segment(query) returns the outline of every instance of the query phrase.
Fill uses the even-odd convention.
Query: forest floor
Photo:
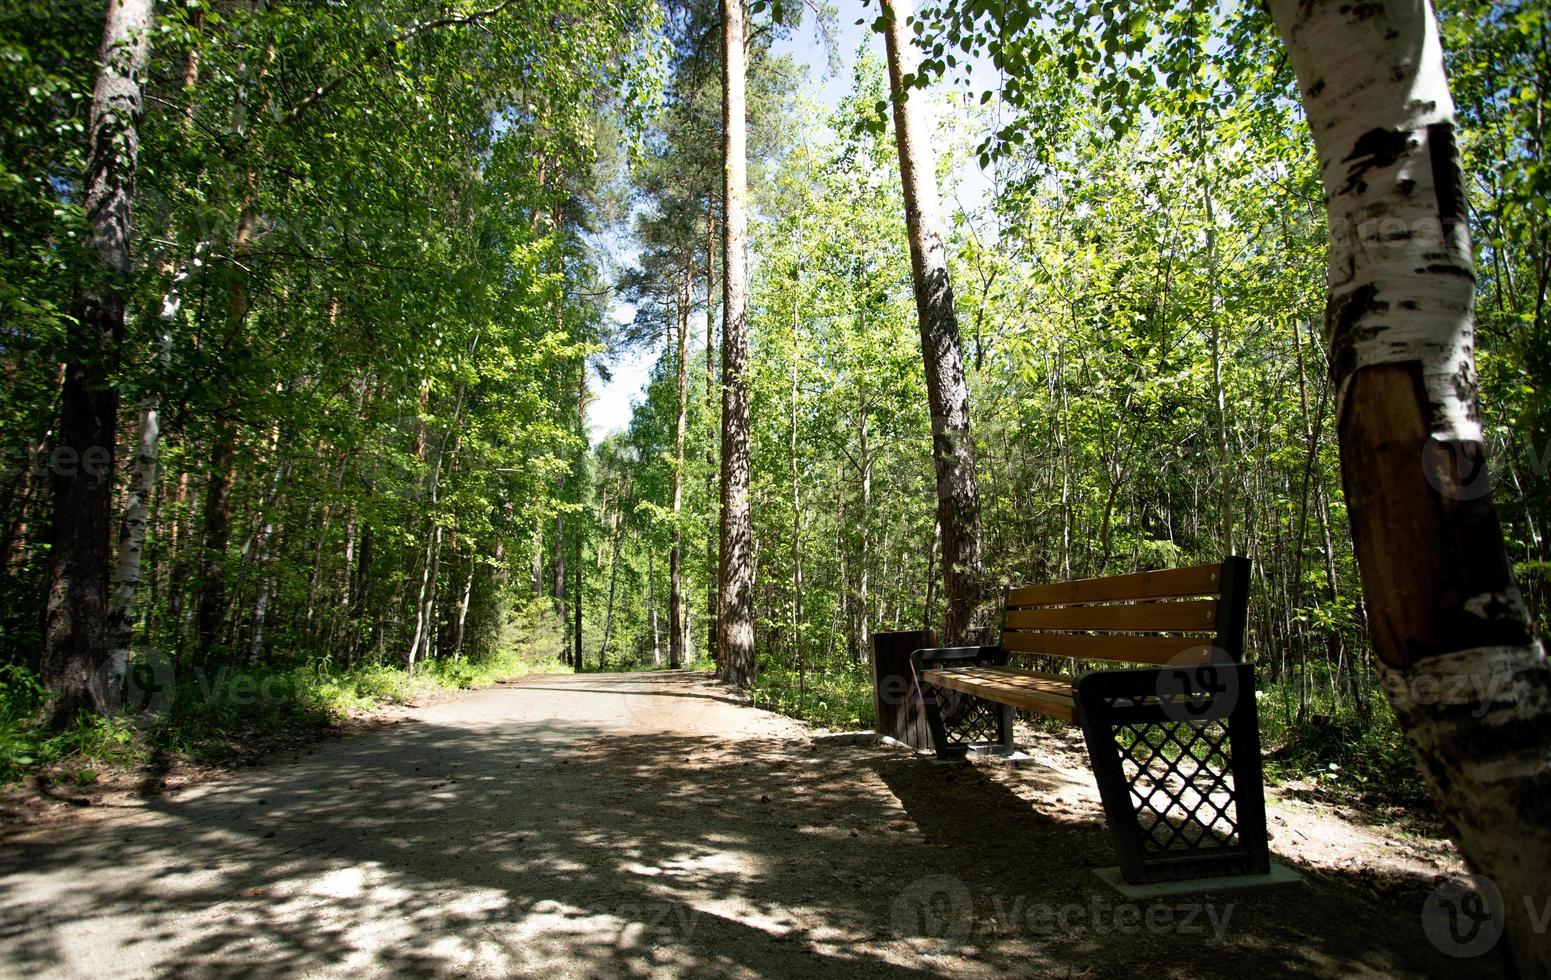
[[[1437,876],[1461,867],[1448,843],[1395,830],[1288,793],[1270,801],[1274,853],[1306,880],[1267,891],[1216,892],[1139,904],[1122,899],[1091,872],[1115,861],[1077,735],[1025,732],[1034,763],[941,764],[899,748],[821,738],[799,722],[751,708],[702,674],[545,675],[393,710],[351,736],[298,746],[243,770],[168,780],[153,793],[99,791],[86,805],[7,828],[0,837],[0,975],[228,977],[290,975],[852,976],[873,975],[1243,976],[1255,970],[1302,977],[1480,974],[1493,963],[1445,958],[1425,938],[1419,909]]]

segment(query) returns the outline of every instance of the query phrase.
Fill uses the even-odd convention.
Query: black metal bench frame
[[[1252,667],[1242,662],[1250,567],[1245,558],[1230,557],[1221,564],[1215,634],[1210,640],[1210,657],[1135,669],[1091,669],[1072,682],[1071,719],[1042,712],[1081,725],[1123,878],[1132,884],[1231,875],[1265,874],[1269,869],[1259,735]],[[972,749],[1007,751],[1013,747],[1013,707],[996,699],[930,684],[921,674],[928,669],[1008,666],[1014,653],[1000,645],[920,649],[911,653],[933,742],[939,758],[962,758]],[[1002,633],[1006,643],[1008,608],[1004,605]]]

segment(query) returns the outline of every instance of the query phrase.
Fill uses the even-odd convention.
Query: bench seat
[[[1007,666],[975,666],[967,667],[927,669],[921,675],[923,680],[938,687],[954,690],[1068,722],[1074,721],[1073,677],[1039,672]]]

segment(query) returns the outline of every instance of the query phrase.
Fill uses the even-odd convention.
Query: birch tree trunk
[[[1344,484],[1375,649],[1385,689],[1437,801],[1469,863],[1500,890],[1512,956],[1523,976],[1551,974],[1551,936],[1542,925],[1551,863],[1551,672],[1512,577],[1490,493],[1477,399],[1473,327],[1474,275],[1454,117],[1435,17],[1427,2],[1353,4],[1275,0],[1270,8],[1290,52],[1322,166],[1330,233],[1328,343]]]
[[[470,605],[475,574],[478,567],[478,561],[472,549],[468,560],[469,566],[462,592],[456,624],[452,655],[454,661],[460,659],[465,632],[466,620]]]
[[[144,70],[149,56],[153,18],[152,0],[108,0],[88,127],[87,161],[81,198],[90,228],[89,245],[95,264],[81,299],[78,317],[67,335],[68,359],[60,409],[59,448],[69,450],[76,463],[54,466],[52,494],[54,506],[41,667],[42,678],[55,697],[53,717],[63,723],[83,709],[100,712],[110,706],[107,623],[111,520],[118,393],[111,381],[120,364],[129,276],[133,273],[131,243],[138,149],[138,122],[143,103]]]
[[[136,429],[136,448],[118,532],[118,544],[107,627],[110,650],[110,677],[115,685],[125,676],[133,631],[134,604],[141,577],[146,534],[159,459],[161,393],[154,388],[141,398]],[[182,287],[193,271],[201,266],[204,246],[202,242],[168,284],[159,312],[158,365],[164,371],[171,362],[173,332],[182,306]],[[198,81],[199,45],[193,42],[186,51],[182,84],[183,91],[191,93]],[[190,12],[190,25],[196,33],[202,29],[204,13],[196,9]],[[173,272],[170,260],[164,272]],[[186,128],[192,119],[185,119]]]
[[[935,165],[928,124],[921,111],[922,99],[913,97],[903,84],[904,76],[916,74],[919,59],[909,24],[910,0],[881,0],[895,130],[932,427],[938,518],[941,530],[946,639],[951,645],[964,641],[967,633],[983,624],[982,596],[984,571],[978,485],[969,415],[969,394],[964,375],[962,352],[946,253],[946,231],[935,181]]]
[[[152,390],[140,401],[136,431],[136,447],[118,531],[118,548],[112,586],[112,599],[107,618],[110,677],[115,679],[124,677],[133,631],[133,608],[141,577],[146,531],[158,466],[160,421],[160,393]],[[164,297],[160,317],[162,330],[157,361],[164,367],[170,362],[172,329],[181,304],[179,289],[188,272],[186,267],[177,277]]]
[[[742,688],[751,684],[755,671],[753,612],[753,539],[749,492],[749,357],[746,219],[746,0],[722,0],[723,162],[723,276],[721,518],[719,632],[723,680]]]
[[[541,599],[543,595],[543,536],[542,523],[537,521],[533,533],[533,545],[530,568],[531,580],[531,594],[534,599]]]

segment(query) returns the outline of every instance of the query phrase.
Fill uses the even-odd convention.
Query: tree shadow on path
[[[1203,916],[1161,928],[1124,928],[1123,902],[1091,875],[1091,866],[1114,863],[1106,836],[1092,815],[1044,812],[972,766],[943,766],[890,749],[815,745],[806,740],[608,729],[608,719],[522,718],[527,702],[593,689],[617,697],[640,679],[591,676],[568,683],[516,685],[481,695],[519,720],[421,721],[326,744],[303,758],[242,773],[46,839],[15,841],[0,851],[0,973],[264,978],[278,974],[499,976],[520,973],[782,977],[1053,974],[1234,976],[1269,968],[1279,975],[1420,974],[1448,967],[1425,941],[1416,915],[1387,911],[1363,896],[1318,882],[1304,888],[1198,897],[1232,913],[1219,942]],[[690,698],[694,682],[668,677],[658,693]],[[1036,910],[1080,906],[1049,927]],[[714,705],[713,726],[751,709]]]

